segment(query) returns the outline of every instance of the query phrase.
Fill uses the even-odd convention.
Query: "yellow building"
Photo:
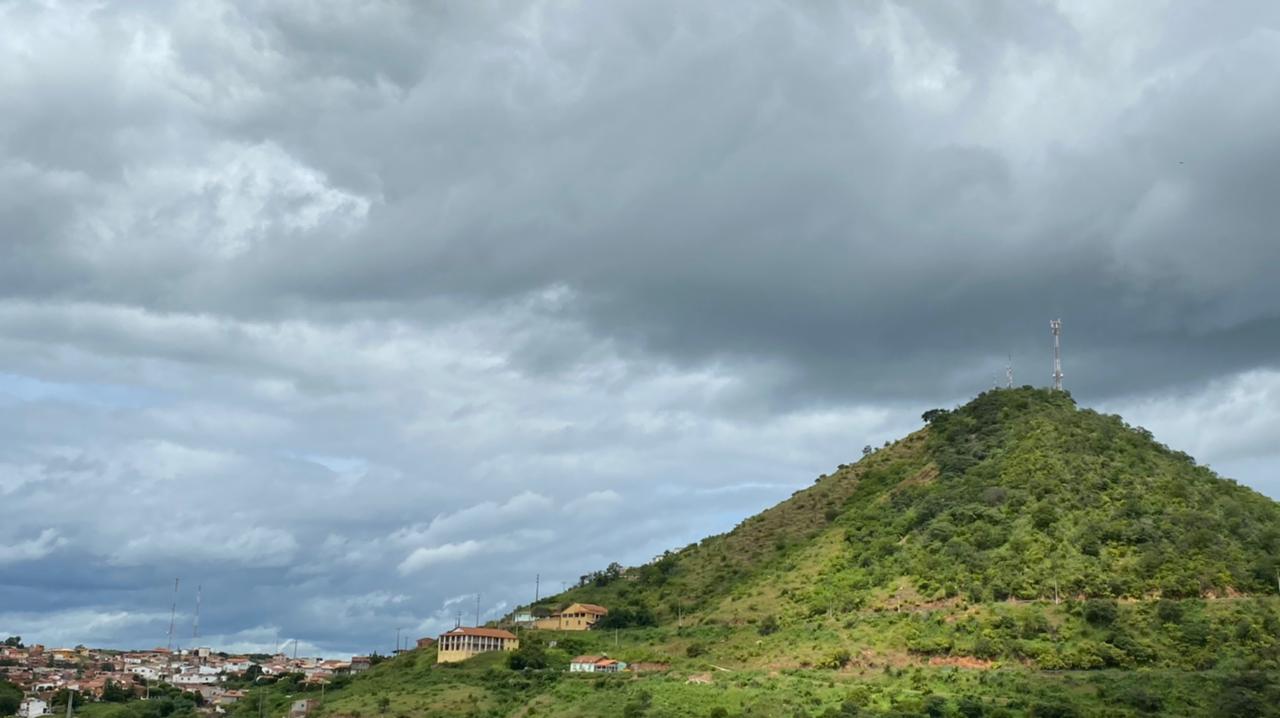
[[[608,614],[608,610],[604,607],[592,604],[574,603],[562,610],[546,618],[538,619],[535,623],[536,628],[546,630],[583,631],[590,629],[601,619]]]
[[[516,636],[505,630],[485,628],[459,627],[440,635],[437,645],[438,650],[437,663],[446,663],[462,661],[482,653],[497,651],[515,651],[519,646],[519,641]]]

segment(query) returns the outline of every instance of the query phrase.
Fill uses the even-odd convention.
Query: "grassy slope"
[[[379,697],[388,696],[387,715],[705,716],[718,706],[733,715],[834,715],[833,711],[879,715],[1265,715],[1280,698],[1280,602],[1271,591],[1280,543],[1280,509],[1267,498],[1218,477],[1116,418],[1077,409],[1066,395],[1023,389],[988,392],[963,408],[934,416],[927,428],[836,472],[732,530],[639,567],[548,599],[547,606],[579,601],[650,609],[659,626],[582,634],[526,633],[527,645],[556,640],[551,670],[519,673],[505,669],[501,656],[487,656],[457,667],[435,667],[432,653],[414,652],[379,667],[332,696],[327,715],[380,716]],[[569,676],[559,670],[577,652],[670,663],[669,672],[637,678]],[[713,678],[710,686],[686,683],[697,674]]]

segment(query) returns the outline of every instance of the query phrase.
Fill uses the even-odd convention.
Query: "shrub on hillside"
[[[1110,625],[1115,619],[1118,613],[1118,608],[1116,602],[1110,599],[1089,599],[1084,602],[1083,616],[1088,623],[1095,626],[1103,626]]]
[[[546,653],[540,645],[528,643],[507,655],[507,666],[513,670],[536,670],[545,669],[548,665]]]

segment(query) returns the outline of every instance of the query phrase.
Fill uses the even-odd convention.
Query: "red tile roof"
[[[449,631],[441,635],[465,635],[506,639],[516,639],[515,635],[507,631],[499,629],[466,627],[459,627]]]

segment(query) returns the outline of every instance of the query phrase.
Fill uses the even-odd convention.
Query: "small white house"
[[[23,700],[20,706],[17,714],[19,718],[35,718],[49,714],[47,703],[39,698],[31,697]]]
[[[626,663],[603,656],[579,656],[572,659],[570,663],[570,672],[605,673],[613,673],[625,670]]]

